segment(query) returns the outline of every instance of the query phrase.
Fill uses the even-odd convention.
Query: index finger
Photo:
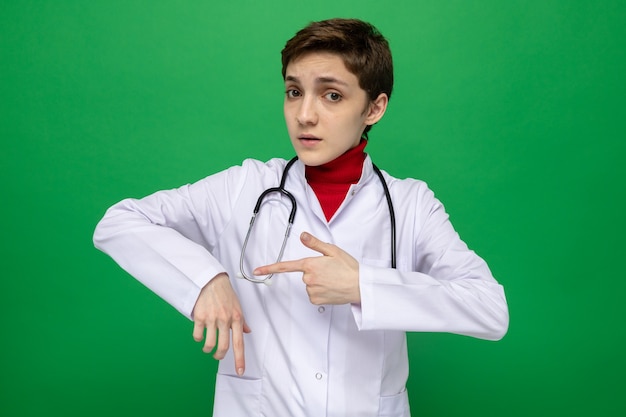
[[[305,272],[304,267],[304,263],[302,259],[299,260],[285,261],[278,262],[273,264],[257,267],[253,272],[254,275],[267,275],[276,273],[295,272]]]
[[[244,342],[243,338],[244,328],[244,324],[241,322],[234,322],[232,326],[232,344],[234,356],[235,364],[235,368],[238,375],[241,376],[244,374],[245,368]]]

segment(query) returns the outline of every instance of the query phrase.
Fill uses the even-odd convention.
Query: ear
[[[378,97],[374,100],[370,102],[367,115],[365,122],[368,125],[373,125],[379,121],[385,113],[389,99],[386,93],[380,93]]]

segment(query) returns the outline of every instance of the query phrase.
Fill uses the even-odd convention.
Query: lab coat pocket
[[[378,417],[410,417],[410,411],[408,399],[408,395],[406,389],[398,394],[390,396],[383,396],[380,398],[379,409]]]
[[[242,416],[257,415],[260,411],[260,399],[262,379],[250,379],[234,376],[222,374],[218,374],[216,382],[215,393],[214,416]]]
[[[391,258],[383,259],[378,259],[363,257],[360,262],[366,265],[381,268],[392,268],[391,262]],[[411,266],[407,259],[402,257],[398,257],[396,261],[397,262],[396,269],[400,271],[411,271]]]
[[[362,258],[361,262],[365,265],[381,268],[390,268],[391,266],[391,260],[389,259],[380,259],[366,258]]]

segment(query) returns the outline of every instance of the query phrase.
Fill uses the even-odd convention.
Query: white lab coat
[[[360,181],[351,187],[344,201],[331,220],[327,222],[315,194],[306,182],[303,164],[299,161],[290,169],[285,187],[296,199],[299,207],[283,259],[289,260],[321,255],[303,246],[298,237],[303,230],[346,251],[360,261],[360,305],[311,305],[299,272],[275,275],[271,287],[238,279],[240,254],[254,205],[262,190],[278,186],[286,161],[278,158],[265,163],[252,160],[178,189],[159,192],[139,200],[127,199],[110,208],[95,230],[95,245],[115,259],[121,266],[189,318],[202,286],[220,272],[228,272],[252,332],[245,335],[246,374],[242,377],[236,376],[232,351],[220,362],[215,391],[214,416],[329,416],[410,416],[405,385],[409,373],[405,331],[448,332],[495,340],[501,338],[508,328],[508,311],[503,289],[494,279],[485,262],[461,241],[439,201],[422,181],[395,179],[384,172],[395,208],[397,227],[397,270],[390,268],[390,224],[388,207],[381,184],[367,156]],[[246,253],[245,267],[248,274],[257,266],[275,262],[283,238],[290,207],[286,198],[272,193],[263,205]]]

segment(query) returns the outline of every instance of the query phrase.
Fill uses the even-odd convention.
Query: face
[[[285,89],[284,114],[289,135],[296,154],[303,163],[310,166],[318,166],[331,161],[359,144],[363,132],[366,126],[376,123],[383,116],[388,98],[383,93],[375,102],[370,101],[366,93],[359,85],[358,78],[346,68],[339,54],[317,52],[303,55],[287,65],[285,77]]]

